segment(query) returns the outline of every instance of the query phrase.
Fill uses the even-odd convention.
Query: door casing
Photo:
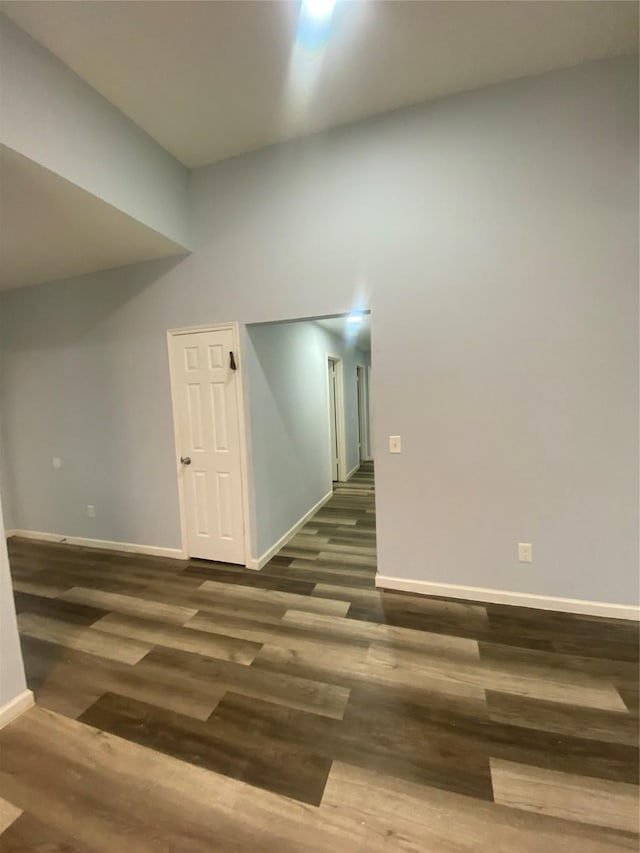
[[[370,459],[369,427],[369,419],[368,402],[369,390],[367,380],[367,371],[365,366],[361,364],[356,364],[357,388],[358,425],[360,445],[359,451],[360,462],[366,461]]]
[[[326,359],[327,369],[329,361],[334,361],[336,373],[335,381],[336,391],[336,416],[338,463],[338,482],[343,482],[347,479],[346,456],[345,419],[344,392],[343,361],[341,357],[330,352],[326,352]],[[327,422],[329,439],[327,443],[331,454],[330,396],[331,391],[329,385],[329,375],[327,370]]]

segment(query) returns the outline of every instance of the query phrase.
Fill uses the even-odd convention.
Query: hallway
[[[261,572],[196,560],[185,562],[14,539],[9,542],[17,610],[29,684],[38,705],[0,733],[0,830],[0,851],[29,850],[45,843],[67,851],[351,851],[601,851],[637,849],[638,713],[637,624],[385,592],[375,589],[376,547],[373,465],[367,462],[349,482],[338,484],[333,497]]]

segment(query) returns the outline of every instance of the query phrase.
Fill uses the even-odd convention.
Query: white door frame
[[[367,378],[367,368],[364,364],[356,363],[357,380],[359,387],[357,402],[358,412],[358,424],[360,441],[359,456],[359,462],[368,461],[370,457],[369,434],[369,423],[368,400],[369,392]]]
[[[369,445],[368,449],[369,453],[369,461],[373,460],[373,419],[372,384],[371,378],[372,374],[372,366],[367,366],[367,389],[368,397],[367,401],[368,405],[368,426],[369,432],[368,437],[369,441]]]
[[[343,367],[343,361],[341,357],[327,351],[325,360],[327,373],[327,395],[330,394],[328,370],[328,363],[330,359],[335,363],[336,375],[336,427],[338,458],[338,483],[347,481],[346,456],[345,417]],[[328,411],[327,416],[327,422],[329,439],[330,463],[331,465],[331,430],[329,414],[330,409],[329,402],[329,396],[327,396]]]
[[[237,381],[238,419],[240,439],[241,486],[242,492],[245,566],[249,567],[251,559],[250,524],[247,472],[247,433],[244,402],[245,398],[240,341],[239,326],[236,322],[174,328],[167,331],[167,338],[174,435],[176,474],[179,505],[182,557],[189,559],[183,469],[180,459],[181,452],[178,419],[176,415],[179,396],[177,384],[173,369],[172,346],[174,337],[187,334],[231,330],[233,335],[234,353],[238,369],[236,375]]]

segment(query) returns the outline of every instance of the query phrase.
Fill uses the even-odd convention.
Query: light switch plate
[[[532,562],[532,543],[518,543],[518,558],[520,562]]]
[[[389,436],[389,453],[402,453],[401,446],[401,436]]]

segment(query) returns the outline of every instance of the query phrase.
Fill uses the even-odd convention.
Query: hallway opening
[[[297,539],[311,518],[317,518],[329,504],[333,507],[340,496],[356,494],[364,489],[370,500],[374,499],[370,417],[371,407],[371,324],[368,312],[354,314],[247,325],[244,351],[247,423],[250,440],[250,484],[254,568],[263,569],[293,538]]]

